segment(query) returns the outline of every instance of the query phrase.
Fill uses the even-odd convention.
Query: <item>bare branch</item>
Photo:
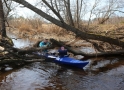
[[[64,21],[58,12],[56,12],[56,11],[53,7],[49,5],[50,4],[45,1],[47,0],[42,0],[54,13],[61,21],[61,22],[65,22]]]

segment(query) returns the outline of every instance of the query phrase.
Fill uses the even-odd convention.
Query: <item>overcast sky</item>
[[[29,9],[25,7],[20,7],[21,6],[23,5],[20,5],[19,7],[17,7],[15,11],[17,16],[21,16],[27,18],[25,17],[30,17],[34,15],[35,13]],[[33,5],[34,5],[36,0],[25,0],[28,2]]]
[[[22,16],[26,18],[27,17],[32,17],[36,14],[34,12],[27,8],[23,7],[17,7],[15,11],[16,11],[17,16]],[[91,8],[94,3],[95,0],[89,0],[87,1],[89,4],[88,8]],[[35,5],[35,3],[39,0],[26,0],[27,2],[33,5]],[[88,12],[85,18],[86,19],[87,17],[87,20],[89,15]],[[72,0],[71,0],[72,2],[74,1]],[[101,0],[101,1],[102,1],[103,0]]]

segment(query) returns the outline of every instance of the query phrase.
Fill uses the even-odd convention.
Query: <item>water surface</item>
[[[12,70],[0,73],[0,90],[124,90],[123,88],[124,84],[124,59],[122,60],[118,60],[115,62],[111,63],[106,63],[106,61],[108,62],[108,60],[103,61],[101,62],[99,62],[95,65],[85,67],[85,69],[80,69],[76,68],[66,67],[61,66],[54,63],[46,62],[37,62],[30,64],[27,65],[19,69]],[[103,66],[102,64],[103,63]]]

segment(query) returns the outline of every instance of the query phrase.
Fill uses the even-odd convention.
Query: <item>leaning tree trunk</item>
[[[80,37],[85,40],[89,39],[98,40],[110,43],[110,44],[114,44],[119,46],[124,47],[124,42],[117,40],[119,39],[114,39],[112,38],[99,35],[91,34],[84,32],[83,32],[78,29],[76,29],[76,28],[69,25],[56,19],[51,16],[50,16],[39,9],[30,4],[24,0],[12,0],[14,1],[21,4],[35,12],[46,19],[55,24],[65,29],[73,32],[79,37]]]

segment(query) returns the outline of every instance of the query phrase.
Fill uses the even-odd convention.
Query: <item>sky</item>
[[[31,16],[35,15],[35,13],[29,9],[25,7],[21,7],[23,6],[22,5],[18,6],[15,10],[16,14],[16,16],[21,16],[26,18],[27,17],[33,17]],[[33,5],[34,5],[36,0],[25,0],[28,2]]]
[[[16,8],[15,12],[16,10],[16,16],[21,16],[27,18],[28,17],[32,17],[37,13],[35,13],[29,9],[25,7],[22,7],[22,4],[20,8],[20,6]],[[89,3],[87,8],[89,9],[94,5],[94,1],[96,0],[85,0]],[[35,5],[35,3],[39,0],[26,0],[27,2],[33,5]],[[88,20],[90,15],[90,13],[87,13],[84,18],[84,19]],[[100,6],[104,5],[104,3],[100,3]],[[101,2],[106,0],[100,0]],[[92,17],[93,18],[94,18],[93,14]],[[72,2],[74,1],[72,0],[71,0]]]

